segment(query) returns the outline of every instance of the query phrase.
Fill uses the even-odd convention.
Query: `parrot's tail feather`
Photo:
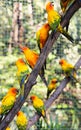
[[[25,99],[24,98],[24,83],[21,87],[20,85],[20,92],[21,100]]]
[[[71,41],[73,44],[74,42],[74,40],[64,29],[62,33],[66,38],[67,36],[67,39]]]
[[[46,61],[45,59],[44,67],[46,70]]]
[[[49,129],[49,126],[50,128],[48,121],[46,117],[44,117],[44,119]]]
[[[47,100],[49,98],[49,94],[50,94],[48,90],[47,92]]]
[[[68,32],[69,25],[69,21],[66,26],[66,32]]]
[[[74,39],[63,29],[61,25],[59,25],[57,29],[57,31],[58,31],[64,35],[66,38],[67,36],[67,39],[71,41],[73,43],[74,43]]]

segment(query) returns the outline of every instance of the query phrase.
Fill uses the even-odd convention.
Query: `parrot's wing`
[[[40,31],[37,31],[36,34],[36,38],[38,45],[40,51],[41,53],[40,42]]]

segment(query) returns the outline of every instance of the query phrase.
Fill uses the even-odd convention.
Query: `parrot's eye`
[[[54,2],[50,2],[52,3],[49,5],[54,6]]]

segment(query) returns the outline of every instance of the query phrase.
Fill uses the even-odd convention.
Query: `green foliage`
[[[19,48],[12,43],[11,45],[10,40],[10,34],[12,27],[12,15],[13,5],[15,1],[21,1],[23,8],[22,7],[23,17],[22,22],[24,29],[24,40],[23,44],[26,45],[37,52],[39,52],[38,47],[36,41],[36,36],[35,34],[37,30],[46,20],[45,4],[46,0],[34,0],[30,2],[29,1],[31,0],[4,0],[6,1],[1,0],[0,3],[0,19],[1,17],[0,24],[0,100],[1,100],[11,86],[15,86],[18,88],[20,87],[17,79],[16,74],[17,69],[15,65],[15,61],[19,58],[22,57],[24,58],[23,54],[20,52]],[[36,125],[36,129],[39,130],[49,130],[47,129],[54,130],[80,130],[81,128],[81,109],[80,111],[81,105],[81,85],[79,84],[71,84],[71,83],[67,85],[62,94],[50,108],[50,112],[48,115],[49,117],[50,127],[49,129],[43,120],[43,119],[39,120]],[[69,32],[74,39],[77,40],[75,44],[70,43],[66,38],[61,35],[59,37],[55,44],[53,46],[49,55],[48,54],[47,63],[47,68],[45,71],[45,76],[49,83],[52,78],[56,77],[60,83],[64,77],[61,70],[59,63],[60,58],[64,58],[68,60],[70,63],[75,64],[76,62],[79,58],[81,54],[81,9],[76,12],[76,13],[72,18],[70,21]],[[37,80],[37,84],[32,89],[30,94],[36,94],[40,96],[41,98],[45,100],[47,91],[47,89],[38,76]],[[25,113],[31,118],[35,111],[30,105],[24,104],[22,108]],[[60,9],[60,5],[58,4],[59,0],[54,0],[55,4],[55,8],[59,11]],[[14,121],[11,123],[11,127],[13,127],[13,130],[16,130],[16,127]],[[81,78],[81,69],[79,69],[77,73],[79,78],[80,80]],[[31,128],[31,130],[34,130],[34,128]],[[31,7],[31,12],[30,10]]]

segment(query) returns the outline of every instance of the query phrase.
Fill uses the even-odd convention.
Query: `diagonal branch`
[[[64,78],[61,82],[57,89],[56,90],[45,103],[45,105],[46,111],[58,97],[62,92],[63,90],[70,81],[70,78]],[[40,117],[37,113],[29,120],[27,127],[27,129],[25,130],[28,130],[31,126],[35,124]],[[78,70],[81,65],[81,56],[75,65],[75,66]]]
[[[13,107],[6,117],[1,121],[0,126],[0,130],[5,130],[6,128],[13,119],[14,117],[21,108],[25,101],[30,91],[35,83],[37,77],[39,72],[41,69],[45,61],[45,60],[47,57],[49,53],[50,52],[53,45],[57,39],[59,37],[60,33],[56,32],[53,37],[53,39],[51,39],[52,36],[50,35],[46,43],[44,48],[43,49],[42,53],[40,55],[39,59],[37,63],[32,71],[32,73],[31,73],[29,78],[26,84],[25,85],[25,93],[23,101],[19,99],[21,98],[20,97],[18,98]],[[68,10],[61,23],[63,27],[66,26],[67,23],[78,9],[81,7],[81,3],[80,0],[75,0],[75,1],[72,5]],[[68,83],[68,80],[67,81]]]

